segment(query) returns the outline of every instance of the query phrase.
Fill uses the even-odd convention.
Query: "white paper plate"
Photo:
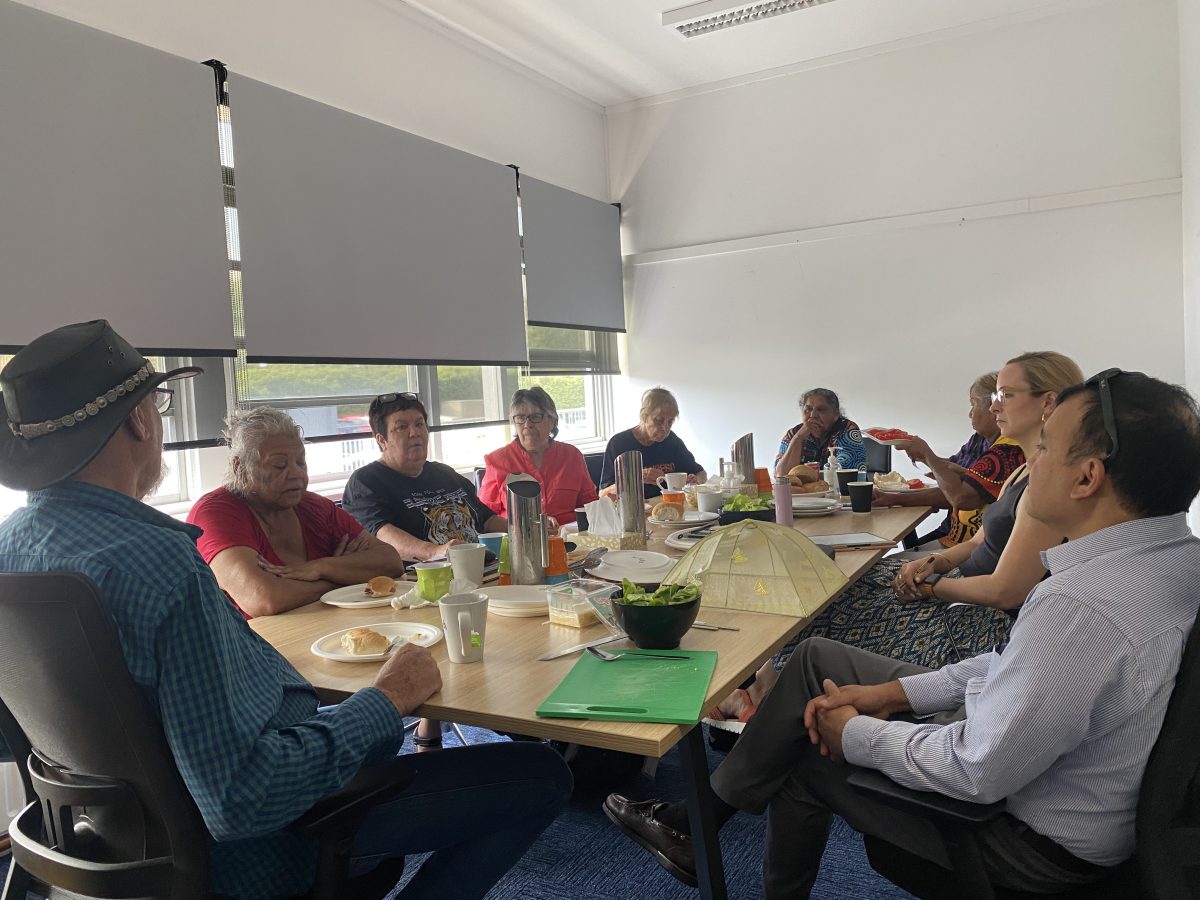
[[[408,590],[409,586],[398,580],[396,591],[391,595],[381,598],[370,597],[364,593],[366,583],[345,586],[327,592],[320,597],[320,601],[332,606],[344,608],[376,608],[390,605],[391,599],[404,593]]]
[[[624,578],[638,584],[658,584],[673,569],[673,564],[653,569],[631,569],[612,567],[602,563],[598,566],[587,571],[590,576],[619,584]]]
[[[549,599],[542,586],[530,585],[496,585],[487,587],[483,591],[489,598],[488,610],[491,614],[510,617],[530,617],[547,616],[549,612]]]
[[[838,506],[825,509],[803,509],[793,508],[793,518],[805,518],[818,517],[831,515],[842,507]]]
[[[863,438],[867,438],[879,444],[887,446],[896,446],[900,443],[910,439],[897,439],[881,440],[868,433],[868,430],[864,429],[860,431]],[[871,426],[877,428],[883,428],[883,426]]]
[[[802,495],[792,497],[792,506],[794,511],[807,510],[831,510],[840,507],[840,500],[826,497],[817,497]]]
[[[424,647],[432,646],[442,639],[443,633],[439,627],[422,623],[404,622],[389,622],[356,627],[367,627],[382,634],[390,639],[399,636],[405,637],[408,642]],[[403,644],[398,644],[385,653],[357,655],[346,652],[341,645],[341,636],[352,629],[347,628],[319,638],[309,647],[312,653],[323,658],[346,662],[366,662],[379,661],[388,657],[392,651]]]
[[[704,512],[692,510],[686,511],[682,520],[672,521],[661,520],[652,516],[647,518],[647,522],[652,525],[680,528],[692,527],[716,520],[720,516],[715,512]]]
[[[664,554],[651,551],[639,550],[611,550],[602,556],[602,564],[614,568],[619,568],[629,570],[644,570],[657,569],[673,565],[675,560]]]
[[[885,486],[875,485],[876,489],[884,493],[903,493],[915,490],[921,490],[928,489],[931,485],[926,484],[919,488],[913,488],[906,484],[899,486]]]

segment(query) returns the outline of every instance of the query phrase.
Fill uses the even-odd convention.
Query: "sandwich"
[[[822,479],[798,485],[793,481],[792,494],[802,494],[823,493],[830,490],[830,485]]]
[[[354,655],[377,655],[387,652],[392,643],[390,639],[378,632],[366,627],[351,628],[341,636],[341,646],[347,652]]]
[[[380,598],[390,596],[394,594],[396,590],[396,581],[392,578],[388,576],[378,576],[369,580],[365,585],[364,592],[368,597],[375,598]]]

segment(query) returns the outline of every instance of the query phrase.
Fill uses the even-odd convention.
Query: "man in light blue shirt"
[[[162,478],[162,417],[172,394],[162,383],[200,370],[160,373],[103,320],[59,328],[24,347],[0,373],[5,422],[0,427],[0,483],[30,491],[28,504],[0,526],[0,570],[8,572],[76,571],[96,582],[115,621],[128,668],[161,721],[170,751],[212,837],[212,891],[247,898],[298,894],[308,889],[315,870],[315,846],[286,828],[321,797],[345,785],[361,767],[395,754],[402,740],[403,717],[442,688],[437,663],[426,649],[405,644],[384,663],[373,683],[335,706],[319,708],[315,691],[286,660],[252,630],[223,594],[194,544],[201,531],[141,503]],[[361,875],[389,857],[434,851],[399,896],[480,897],[511,867],[562,808],[571,790],[570,774],[558,753],[543,745],[502,743],[410,756],[416,777],[397,799],[374,807],[355,839],[350,872]]]
[[[846,785],[847,762],[880,770],[902,785],[981,803],[1008,798],[1007,811],[983,835],[983,856],[992,882],[1013,889],[1047,893],[1102,879],[1134,850],[1134,818],[1142,773],[1165,714],[1179,662],[1200,601],[1200,542],[1188,529],[1184,513],[1200,489],[1200,413],[1186,391],[1137,373],[1111,370],[1061,394],[1031,461],[1026,503],[1029,513],[1069,539],[1042,554],[1050,576],[1032,591],[1005,647],[933,672],[816,638],[802,646],[711,782],[719,823],[739,809],[770,815],[763,884],[766,898],[805,897],[812,890],[832,811],[857,828],[905,848],[929,846],[929,823],[879,806]],[[678,878],[692,874],[686,812],[678,803],[632,802],[613,794],[605,804],[610,818]],[[1154,462],[1164,458],[1178,461],[1167,477]]]

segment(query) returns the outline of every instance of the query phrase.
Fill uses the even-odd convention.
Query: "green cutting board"
[[[682,724],[693,724],[699,720],[717,658],[716,651],[645,651],[687,657],[687,660],[628,658],[607,662],[585,653],[536,711],[537,716],[619,721]],[[624,651],[635,658],[639,651]]]

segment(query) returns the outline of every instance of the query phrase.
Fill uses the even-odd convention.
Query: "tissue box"
[[[612,550],[646,550],[646,537],[644,533],[623,533],[619,535],[599,535],[588,532],[579,532],[573,539],[578,546],[589,549],[603,547]]]

